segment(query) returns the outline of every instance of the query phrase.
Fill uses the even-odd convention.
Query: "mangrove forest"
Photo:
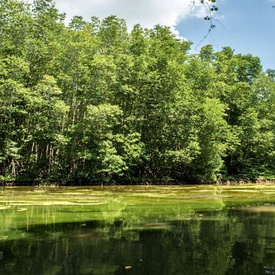
[[[191,42],[176,36],[169,27],[158,25],[151,29],[144,28],[137,23],[130,31],[125,20],[112,15],[102,20],[93,16],[88,22],[80,16],[74,16],[68,24],[65,14],[60,13],[52,0],[35,0],[33,4],[12,0],[0,0],[0,182],[21,184],[54,183],[94,184],[109,183],[210,183],[230,180],[271,181],[275,179],[275,69],[263,69],[259,58],[250,54],[235,53],[234,49],[226,46],[216,52],[211,45],[203,46],[197,54],[190,51]]]

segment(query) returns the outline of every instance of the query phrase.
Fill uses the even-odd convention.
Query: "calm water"
[[[8,188],[0,190],[0,274],[36,274],[61,274],[143,274],[161,275],[180,274],[275,274],[275,186],[240,186],[226,187],[204,186],[151,187],[138,186],[134,187],[80,188]]]

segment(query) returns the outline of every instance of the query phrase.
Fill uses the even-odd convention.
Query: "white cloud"
[[[193,5],[194,0],[56,0],[56,6],[60,12],[64,12],[67,14],[67,18],[70,19],[75,15],[79,15],[83,16],[85,20],[89,21],[92,16],[96,16],[102,19],[110,15],[115,15],[126,20],[127,24],[129,28],[138,23],[144,27],[151,28],[155,25],[158,24],[169,26],[174,30],[179,21],[190,16],[196,16],[200,17],[205,15],[205,11],[203,5]]]

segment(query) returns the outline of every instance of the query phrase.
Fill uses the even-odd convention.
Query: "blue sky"
[[[129,28],[138,23],[144,27],[151,28],[157,24],[170,26],[173,31],[179,35],[193,42],[192,52],[198,52],[201,46],[211,43],[216,51],[220,50],[225,46],[231,46],[235,51],[235,53],[250,54],[260,57],[264,69],[270,68],[275,69],[275,8],[271,7],[275,4],[275,0],[216,0],[216,6],[220,9],[215,13],[213,23],[216,27],[211,31],[207,38],[200,42],[209,30],[209,22],[203,19],[207,14],[208,10],[207,5],[200,4],[200,0],[113,0],[56,0],[57,8],[62,12],[66,12],[68,20],[74,15],[82,15],[88,22],[91,16],[96,16],[102,19],[110,15],[115,15],[126,20]],[[206,4],[210,1],[205,0]]]
[[[217,0],[216,4],[219,9],[219,11],[215,13],[213,23],[216,27],[212,29],[209,35],[201,42],[202,38],[207,34],[209,27],[209,21],[205,21],[198,18],[192,17],[184,18],[176,26],[182,36],[186,37],[193,42],[192,48],[194,52],[198,51],[200,47],[206,44],[212,44],[215,50],[219,50],[224,46],[231,46],[235,51],[235,53],[250,54],[260,57],[264,69],[270,68],[275,69],[275,8],[271,8],[275,3],[269,0]]]

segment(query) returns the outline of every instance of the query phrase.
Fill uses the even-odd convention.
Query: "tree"
[[[235,54],[233,49],[226,47],[216,53],[211,45],[203,46],[198,55],[188,53],[191,43],[177,38],[168,27],[157,25],[151,29],[145,29],[136,24],[129,33],[125,20],[112,16],[100,20],[94,16],[88,23],[80,16],[75,16],[66,27],[64,21],[65,15],[59,13],[52,0],[37,0],[31,5],[16,1],[0,0],[0,109],[0,165],[1,179],[27,181],[46,181],[51,180],[89,182],[177,181],[184,182],[211,182],[229,177],[246,178],[274,178],[274,117],[271,111],[274,107],[274,70],[267,70],[264,74],[259,58],[249,55]],[[215,1],[206,0],[198,3],[208,6],[212,15],[217,11]]]

